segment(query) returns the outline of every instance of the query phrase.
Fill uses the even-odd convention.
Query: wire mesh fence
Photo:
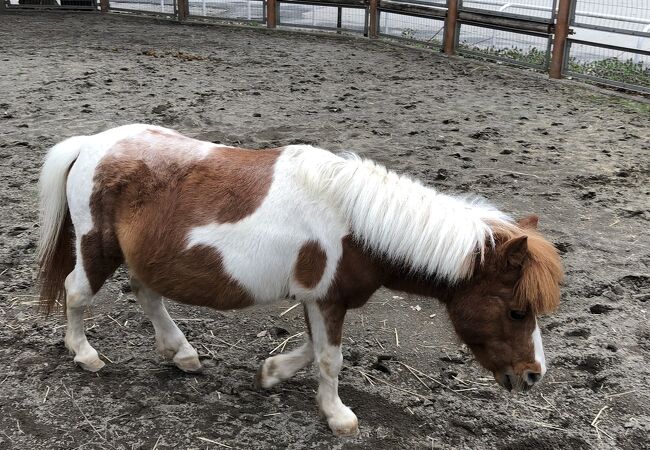
[[[343,12],[342,19],[342,28],[346,30],[362,33],[366,33],[368,24],[366,10],[364,9],[347,8],[343,8],[342,11]]]
[[[176,10],[175,5],[175,0],[111,0],[110,5],[111,9],[117,10],[132,11],[170,15],[174,15]]]
[[[578,26],[608,29],[624,32],[629,31],[646,32],[650,31],[650,0],[576,0],[575,15],[574,25]]]
[[[444,29],[444,21],[428,18],[411,16],[387,12],[381,12],[379,16],[379,33],[382,35],[403,39],[407,41],[429,45],[441,48]]]
[[[589,61],[579,60],[570,56],[567,62],[567,73],[574,76],[581,76],[624,84],[641,86],[650,92],[650,56],[616,49],[597,47],[582,43],[570,42],[570,49],[584,55],[590,55]]]
[[[367,27],[366,14],[366,10],[361,8],[349,8],[338,6],[307,5],[303,4],[287,3],[281,2],[279,8],[279,25],[305,28],[328,29],[340,29],[355,32],[364,33]]]
[[[208,17],[241,21],[265,22],[265,7],[264,0],[189,0],[189,14],[193,16],[202,17]]]
[[[463,7],[491,11],[500,12],[508,14],[540,18],[551,18],[556,7],[557,0],[518,0],[514,1],[492,0],[462,0]]]
[[[565,70],[565,75],[591,80],[624,88],[629,88],[640,91],[650,93],[650,52],[643,54],[619,48],[607,48],[580,41],[569,41],[568,55]],[[574,54],[580,55],[580,57],[571,56]]]
[[[565,73],[576,77],[585,78],[623,87],[634,87],[650,93],[650,0],[575,0],[575,10],[572,22],[575,32],[570,38],[565,63]]]
[[[460,25],[458,51],[462,53],[494,59],[537,68],[544,68],[548,66],[550,53],[549,37],[536,36],[508,31],[492,29],[473,25]]]
[[[458,49],[461,53],[509,62],[510,63],[543,69],[548,67],[550,55],[550,35],[542,36],[479,26],[471,24],[461,24],[458,37]],[[462,0],[462,7],[467,10],[489,11],[499,16],[517,17],[551,23],[555,16],[557,0],[519,0],[515,1],[499,0]]]

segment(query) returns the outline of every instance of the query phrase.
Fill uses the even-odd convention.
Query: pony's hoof
[[[261,365],[256,374],[253,383],[254,387],[258,390],[262,390],[269,389],[278,384],[281,380],[274,376],[270,375],[266,362]]]
[[[178,368],[183,371],[187,373],[197,373],[202,372],[203,368],[197,356],[187,356],[183,357],[174,357],[173,361]]]
[[[83,360],[76,358],[73,361],[83,369],[90,372],[97,372],[105,366],[105,363],[101,359],[97,358],[89,360]]]
[[[263,370],[264,366],[262,364],[258,370],[255,375],[253,381],[253,387],[254,389],[259,391],[264,389],[263,382],[264,375],[263,374]]]
[[[341,421],[329,419],[328,424],[333,434],[337,437],[346,438],[358,436],[359,432],[358,421],[356,417],[352,420]]]

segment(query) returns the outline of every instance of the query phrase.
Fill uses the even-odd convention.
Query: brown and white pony
[[[338,375],[342,364],[341,341],[345,311],[362,306],[379,287],[434,297],[445,303],[457,333],[501,385],[514,390],[528,389],[542,378],[546,370],[537,316],[557,308],[562,270],[556,249],[536,231],[537,218],[533,216],[516,223],[488,204],[444,195],[374,163],[351,155],[342,157],[312,146],[294,145],[278,149],[250,150],[217,145],[185,137],[173,130],[147,125],[127,125],[95,135],[69,138],[52,148],[46,157],[40,180],[41,212],[40,271],[41,299],[46,309],[65,304],[68,325],[64,344],[75,354],[74,361],[86,370],[97,371],[105,365],[84,334],[83,313],[103,284],[123,262],[129,267],[134,293],[155,328],[157,349],[185,372],[200,370],[198,355],[166,311],[162,298],[224,310],[262,304],[293,296],[303,302],[309,338],[293,352],[267,358],[257,374],[257,384],[266,389],[290,377],[315,359],[321,372],[317,401],[335,435],[352,435],[358,432],[357,417],[338,397]]]

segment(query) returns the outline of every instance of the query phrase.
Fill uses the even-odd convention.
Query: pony
[[[500,385],[509,390],[528,390],[545,375],[546,365],[537,317],[558,307],[563,270],[557,250],[536,230],[538,219],[533,215],[517,222],[485,201],[446,195],[353,154],[339,155],[306,144],[259,150],[242,149],[195,140],[170,129],[133,123],[89,136],[74,136],[49,149],[40,174],[40,213],[39,276],[41,305],[48,312],[62,306],[68,316],[65,343],[79,366],[94,373],[105,365],[88,341],[83,326],[84,311],[103,284],[122,263],[127,266],[135,297],[154,326],[157,350],[186,373],[201,370],[198,354],[166,311],[162,298],[224,310],[294,298],[303,303],[307,330],[305,343],[294,351],[266,358],[254,379],[257,386],[267,390],[315,361],[320,373],[317,402],[335,436],[349,436],[358,433],[358,418],[338,396],[338,375],[342,365],[342,330],[347,309],[362,307],[379,287],[431,297],[444,303],[457,334]]]

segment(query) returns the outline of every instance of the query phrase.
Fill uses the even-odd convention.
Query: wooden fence
[[[578,75],[570,71],[571,34],[577,0],[553,0],[553,6],[548,8],[548,18],[514,14],[498,11],[465,7],[462,0],[257,0],[256,4],[262,7],[262,14],[254,20],[271,28],[286,25],[302,27],[303,25],[283,21],[281,14],[281,5],[305,5],[334,8],[338,10],[337,30],[342,29],[342,11],[362,10],[365,18],[363,34],[373,40],[381,35],[380,18],[384,13],[401,17],[419,18],[438,23],[442,34],[441,50],[448,55],[467,54],[528,66],[547,72],[550,78],[558,79],[567,74]],[[538,41],[544,50],[539,52],[541,56],[533,61],[509,58],[494,51],[487,54],[460,42],[460,35],[462,26],[468,26],[483,30],[510,33],[517,36],[527,36]],[[158,2],[146,0],[114,0],[114,8],[110,0],[65,0],[81,2],[103,12],[114,10],[144,13],[156,13],[150,8]],[[198,18],[205,18],[205,1],[203,5],[203,13],[197,12],[196,0],[160,0],[161,14],[173,17],[182,22]],[[606,78],[583,76],[589,80],[650,94],[650,77],[647,85],[612,82]],[[13,5],[24,8],[45,7],[45,0],[20,0],[23,5]],[[623,49],[645,59],[650,55],[650,51],[639,49]],[[12,8],[9,0],[0,0],[0,11],[4,8]],[[638,66],[642,72],[650,74],[650,64]],[[212,14],[211,18],[231,20],[226,17]],[[650,34],[644,31],[635,35]],[[191,15],[191,4],[195,7]],[[27,6],[26,1],[33,2]]]

